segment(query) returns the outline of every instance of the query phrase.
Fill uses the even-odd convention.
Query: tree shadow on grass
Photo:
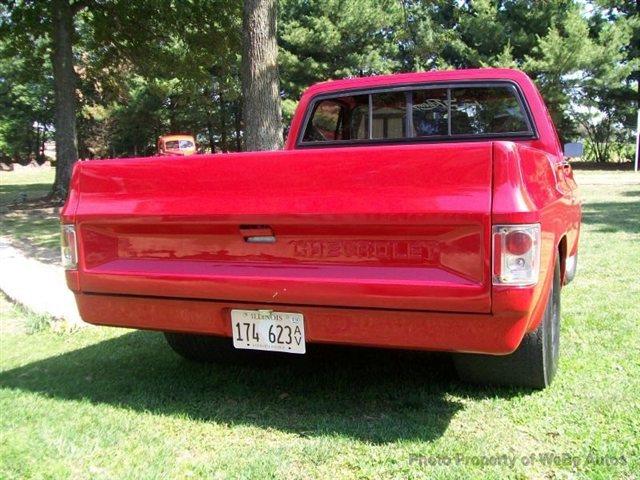
[[[582,222],[586,224],[597,225],[597,232],[612,233],[620,231],[631,233],[640,233],[640,201],[638,202],[607,202],[587,203],[583,205],[583,215]],[[625,195],[632,196],[634,192],[626,192]]]
[[[40,393],[49,397],[69,400],[87,400],[97,404],[106,404],[164,415],[185,415],[193,419],[277,429],[304,436],[343,435],[378,444],[404,439],[435,440],[445,432],[451,419],[464,405],[450,396],[475,398],[518,395],[520,391],[466,386],[458,382],[448,356],[422,353],[349,348],[321,347],[307,356],[291,356],[273,365],[202,365],[184,360],[170,351],[160,333],[139,331],[130,333],[61,355],[34,362],[24,366],[0,373],[0,387]]]
[[[5,206],[16,202],[20,203],[29,200],[45,196],[51,189],[51,183],[14,184],[0,183],[0,206]]]
[[[8,236],[12,245],[28,256],[45,263],[56,264],[60,261],[59,247],[60,243],[60,230],[58,213],[55,208],[15,208],[7,213],[0,216],[0,234]]]
[[[640,198],[640,190],[630,190],[622,192],[621,192],[623,196],[631,197]]]

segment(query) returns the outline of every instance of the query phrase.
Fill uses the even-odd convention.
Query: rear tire
[[[454,361],[459,377],[465,382],[540,389],[546,388],[551,382],[557,370],[559,354],[559,333],[561,308],[560,303],[561,278],[560,271],[560,261],[556,260],[551,290],[542,321],[536,330],[525,335],[519,347],[511,354],[502,356],[471,354],[454,354]]]

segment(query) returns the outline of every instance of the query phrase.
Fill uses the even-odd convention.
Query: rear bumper
[[[529,312],[512,312],[504,315],[409,311],[356,308],[343,308],[222,302],[190,299],[176,299],[119,295],[76,293],[76,299],[82,318],[91,324],[155,330],[231,336],[230,310],[234,308],[251,309],[265,308],[280,311],[303,313],[305,320],[306,341],[312,343],[325,343],[425,350],[498,354],[507,354],[516,349],[528,327],[531,316]]]

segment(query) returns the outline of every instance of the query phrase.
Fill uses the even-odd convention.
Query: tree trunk
[[[247,150],[274,150],[282,147],[283,141],[277,60],[277,43],[276,32],[277,0],[244,0],[243,17],[243,62],[242,69],[243,111],[245,131],[245,145]]]
[[[227,140],[227,136],[226,113],[225,104],[222,91],[220,89],[219,93],[220,113],[220,126],[221,140],[220,138],[221,149],[223,153],[228,151]]]
[[[241,101],[238,100],[235,104],[234,113],[235,132],[236,150],[238,152],[242,151],[242,134],[241,136],[242,128],[242,120]]]
[[[44,124],[42,133],[41,142],[39,146],[39,155],[43,164],[46,161],[45,152],[45,146],[47,139],[47,131],[46,124],[45,126]]]
[[[210,113],[208,113],[207,126],[208,142],[209,140],[210,149],[212,154],[215,154],[215,143],[213,126]]]
[[[169,101],[169,123],[170,133],[172,134],[177,133],[176,122],[176,103],[172,95],[169,95],[168,99]]]
[[[36,136],[34,148],[34,156],[36,163],[41,164],[41,159],[39,154],[40,150],[41,134],[41,129],[39,125],[36,128]]]
[[[51,196],[63,199],[66,197],[73,166],[78,158],[76,122],[75,73],[73,67],[72,39],[73,33],[73,13],[68,0],[53,0],[51,4],[51,18],[53,25],[53,40],[52,59],[54,79],[55,103],[55,114],[56,174]]]
[[[29,163],[35,158],[34,153],[37,147],[34,145],[37,145],[37,136],[34,141],[34,134],[32,125],[29,125],[26,136],[27,138],[27,148],[28,152],[27,157],[27,162]]]

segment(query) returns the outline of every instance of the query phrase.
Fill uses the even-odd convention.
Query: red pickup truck
[[[557,367],[561,288],[575,276],[581,211],[573,176],[540,93],[525,73],[506,69],[481,69],[392,75],[324,82],[310,87],[301,98],[284,151],[192,156],[178,162],[168,158],[137,158],[78,163],[62,215],[63,253],[68,285],[75,294],[82,318],[88,323],[164,331],[170,347],[189,359],[210,360],[305,352],[308,343],[325,343],[452,352],[462,380],[540,388],[550,384]]]

